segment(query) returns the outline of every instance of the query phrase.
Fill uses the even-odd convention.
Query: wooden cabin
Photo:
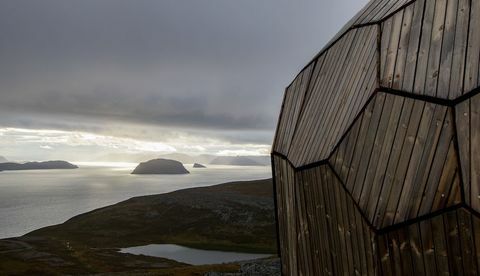
[[[272,151],[272,165],[274,178],[280,254],[283,275],[480,275],[480,94],[480,61],[480,0],[371,0],[296,77],[286,89]]]

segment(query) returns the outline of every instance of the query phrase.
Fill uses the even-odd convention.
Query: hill
[[[272,180],[263,180],[228,183],[214,186],[188,189],[157,195],[137,197],[74,217],[62,224],[39,229],[22,237],[0,240],[0,274],[38,275],[47,272],[47,274],[88,274],[121,272],[129,275],[135,273],[157,273],[154,275],[175,275],[179,271],[195,271],[199,276],[208,271],[235,271],[239,267],[234,265],[208,266],[192,267],[166,259],[118,253],[117,248],[157,243],[173,243],[196,248],[253,252],[276,253],[275,225]]]
[[[132,174],[188,174],[190,171],[186,170],[182,163],[174,160],[166,159],[154,159],[146,162],[142,162],[133,170]]]
[[[75,169],[79,167],[77,166],[65,161],[46,161],[44,162],[38,162],[16,163],[10,162],[4,163],[0,163],[0,171],[15,170],[34,170],[57,169]]]

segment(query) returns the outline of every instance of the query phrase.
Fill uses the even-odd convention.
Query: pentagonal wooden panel
[[[294,192],[295,186],[295,179],[294,170],[286,160],[275,155],[273,157],[273,169],[275,181],[275,190],[278,225],[278,232],[280,243],[280,254],[282,257],[282,271],[287,275],[293,275],[292,272],[297,270],[297,234],[296,209]]]
[[[476,247],[480,241],[480,219],[470,213],[464,209],[460,208],[398,229],[378,236],[378,245],[381,270],[383,275],[479,275],[477,262],[480,255],[480,248]]]
[[[277,134],[274,141],[273,148],[274,151],[281,153],[285,155],[288,151],[300,111],[302,107],[305,95],[315,63],[312,63],[304,69],[295,79],[290,86],[286,89],[283,102],[282,109],[277,128]]]
[[[292,143],[289,150],[288,157],[292,162],[297,167],[327,158],[335,145],[363,106],[376,87],[376,58],[377,26],[371,26],[351,31],[326,52],[322,61],[316,64],[302,110],[299,117]]]
[[[382,228],[430,213],[455,204],[461,201],[459,169],[454,143],[453,117],[450,108],[435,104],[380,92],[366,107],[330,158],[330,162],[342,181],[373,225],[378,228]]]
[[[376,271],[375,241],[372,229],[362,216],[352,199],[332,172],[327,164],[316,168],[301,171],[296,173],[295,194],[298,209],[294,216],[297,220],[298,262],[298,275],[354,275],[358,274],[365,275],[373,275]]]
[[[472,8],[469,0],[420,0],[404,8],[382,23],[381,54],[381,86],[427,96],[445,99],[454,99],[478,87],[478,70],[480,46],[480,32],[478,32],[480,11],[480,5],[478,1],[472,1]]]
[[[372,0],[347,23],[326,45],[318,55],[319,57],[324,51],[326,49],[336,42],[340,37],[346,33],[349,29],[364,25],[373,24],[383,20],[398,10],[412,2],[411,0],[399,0],[395,1],[387,0]]]
[[[460,103],[455,107],[456,115],[457,134],[459,147],[459,153],[465,192],[465,202],[480,213],[480,95],[476,95]]]

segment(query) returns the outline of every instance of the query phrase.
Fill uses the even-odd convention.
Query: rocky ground
[[[207,276],[274,276],[281,275],[281,268],[280,259],[276,258],[270,258],[268,259],[263,259],[255,260],[251,261],[239,262],[240,268],[237,272],[209,272],[204,275]]]

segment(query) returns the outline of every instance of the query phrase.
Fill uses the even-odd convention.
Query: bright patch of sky
[[[97,160],[120,161],[131,161],[139,156],[152,156],[175,152],[181,152],[196,155],[203,154],[226,155],[261,155],[268,154],[271,145],[247,144],[237,144],[212,138],[204,139],[200,137],[193,137],[186,133],[181,133],[174,138],[160,142],[121,137],[110,136],[78,131],[74,131],[10,128],[0,128],[0,135],[1,139],[0,150],[4,156],[11,160],[23,161],[27,160],[68,159],[78,161],[93,161]]]

